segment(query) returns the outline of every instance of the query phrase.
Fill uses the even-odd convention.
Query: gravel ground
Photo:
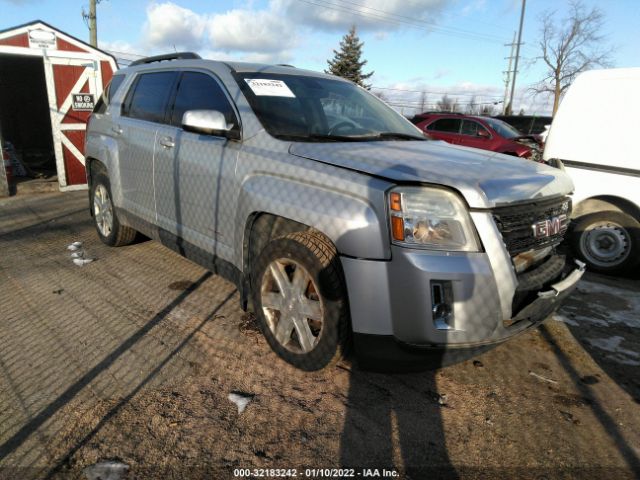
[[[466,362],[428,372],[388,375],[361,371],[348,360],[328,371],[303,374],[277,359],[257,330],[252,318],[240,311],[235,287],[150,240],[114,250],[99,243],[87,211],[86,192],[67,194],[51,194],[0,200],[0,478],[233,478],[235,469],[296,469],[301,478],[307,468],[353,467],[361,477],[371,469],[394,471],[403,478],[638,478],[640,468],[640,281],[588,275],[560,312],[539,328]],[[83,241],[85,257],[95,260],[81,267],[73,264],[66,246],[75,241]],[[229,398],[232,393],[250,401],[242,413]],[[114,477],[100,476],[98,463],[110,461]]]

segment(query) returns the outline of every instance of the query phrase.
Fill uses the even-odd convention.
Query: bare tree
[[[477,114],[479,110],[479,106],[476,100],[476,96],[474,94],[469,101],[467,105],[467,113],[471,115],[473,115]]]
[[[436,104],[439,111],[448,112],[455,112],[459,111],[459,104],[457,99],[452,99],[445,93],[440,100],[438,100]]]
[[[428,99],[426,92],[422,91],[420,96],[419,105],[419,113],[425,112],[426,111],[427,103],[427,97]]]
[[[541,15],[541,38],[539,42],[541,53],[539,59],[543,60],[547,67],[546,76],[532,89],[537,93],[549,93],[554,96],[553,115],[557,110],[560,99],[578,74],[583,71],[600,66],[605,67],[610,65],[611,48],[604,45],[605,37],[601,32],[604,25],[604,13],[597,7],[587,10],[581,0],[571,2],[568,17],[564,19],[559,19],[554,11],[547,11]]]
[[[492,104],[483,104],[480,113],[483,116],[493,116],[494,114],[494,105]]]
[[[373,94],[377,97],[383,101],[388,102],[388,100],[387,95],[382,91],[378,90],[376,91],[372,91]]]

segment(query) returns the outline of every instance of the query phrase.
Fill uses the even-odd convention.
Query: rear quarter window
[[[111,81],[105,88],[103,92],[95,106],[93,113],[102,114],[106,112],[108,106],[121,85],[125,78],[125,74],[118,74],[114,75]]]
[[[173,88],[178,73],[171,71],[141,73],[129,92],[123,105],[122,114],[128,117],[159,123],[164,123],[166,120],[166,112],[169,98]]]
[[[461,124],[461,119],[456,119],[445,118],[443,119],[439,119],[432,123],[428,125],[427,130],[430,131],[435,131],[453,133],[459,133]]]

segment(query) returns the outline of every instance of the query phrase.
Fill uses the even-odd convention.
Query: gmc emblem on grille
[[[567,216],[563,214],[558,216],[552,217],[545,220],[540,221],[532,225],[534,237],[539,238],[554,236],[562,232],[563,224],[567,217]]]

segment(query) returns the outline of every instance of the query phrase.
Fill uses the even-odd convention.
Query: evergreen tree
[[[365,83],[366,80],[372,76],[374,72],[362,73],[362,67],[368,62],[365,60],[361,60],[363,41],[362,43],[356,33],[356,28],[354,24],[347,34],[343,38],[340,43],[340,51],[334,50],[334,58],[328,61],[329,69],[324,72],[336,75],[352,81],[361,86],[370,89],[371,85]]]

